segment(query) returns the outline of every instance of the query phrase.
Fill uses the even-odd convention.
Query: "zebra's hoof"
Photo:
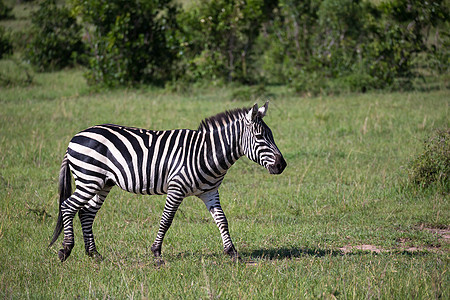
[[[237,261],[236,260],[240,261],[241,259],[237,251],[234,247],[235,246],[231,246],[225,249],[224,250],[224,254],[225,254],[231,257],[233,261]]]
[[[92,258],[96,261],[99,262],[103,260],[103,259],[102,255],[98,252],[96,251],[98,250],[93,250],[95,251],[89,252],[88,251],[87,255]]]
[[[152,245],[151,250],[155,257],[160,257],[161,255],[161,247],[153,246]]]
[[[61,262],[63,262],[67,259],[70,254],[70,252],[68,253],[65,252],[64,249],[60,249],[58,252],[58,256]]]
[[[155,259],[155,263],[154,261],[156,267],[161,267],[165,265],[165,261],[160,257],[156,257]]]

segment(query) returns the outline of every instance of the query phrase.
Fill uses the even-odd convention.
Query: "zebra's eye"
[[[262,134],[255,134],[256,139],[263,139],[264,138]]]

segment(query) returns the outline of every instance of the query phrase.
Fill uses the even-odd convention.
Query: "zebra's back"
[[[91,127],[76,134],[69,144],[67,152],[70,166],[77,180],[83,180],[97,186],[101,190],[105,184],[110,185],[114,184],[127,191],[140,194],[165,194],[172,179],[183,174],[187,163],[187,149],[196,133],[195,131],[185,129],[164,131],[155,131],[109,124],[105,124]]]

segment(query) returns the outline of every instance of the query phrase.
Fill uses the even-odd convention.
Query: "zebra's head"
[[[270,128],[265,123],[262,118],[267,114],[268,105],[267,101],[264,106],[258,109],[258,105],[256,103],[246,114],[244,120],[244,128],[242,145],[244,154],[251,160],[266,168],[270,174],[281,174],[287,165],[280,151],[276,145]]]

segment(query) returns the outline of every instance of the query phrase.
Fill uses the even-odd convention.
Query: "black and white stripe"
[[[194,195],[203,200],[215,221],[220,231],[225,252],[232,256],[238,256],[229,234],[227,220],[220,204],[218,189],[228,169],[243,155],[263,166],[272,174],[280,174],[284,169],[286,164],[273,139],[271,131],[262,119],[267,111],[268,103],[260,108],[256,105],[249,109],[237,109],[219,114],[203,121],[197,130],[186,129],[163,131],[154,131],[108,124],[91,127],[75,135],[70,142],[62,163],[60,174],[60,210],[57,224],[50,245],[55,242],[62,230],[64,230],[63,248],[59,252],[59,257],[63,261],[69,256],[74,244],[73,231],[73,220],[77,211],[81,222],[86,252],[90,256],[100,256],[96,250],[92,228],[94,218],[112,187],[116,185],[129,192],[140,194],[168,194],[156,239],[151,248],[156,257],[160,256],[163,239],[172,222],[177,209],[185,197]],[[75,178],[76,188],[73,194],[71,190],[70,171]]]

